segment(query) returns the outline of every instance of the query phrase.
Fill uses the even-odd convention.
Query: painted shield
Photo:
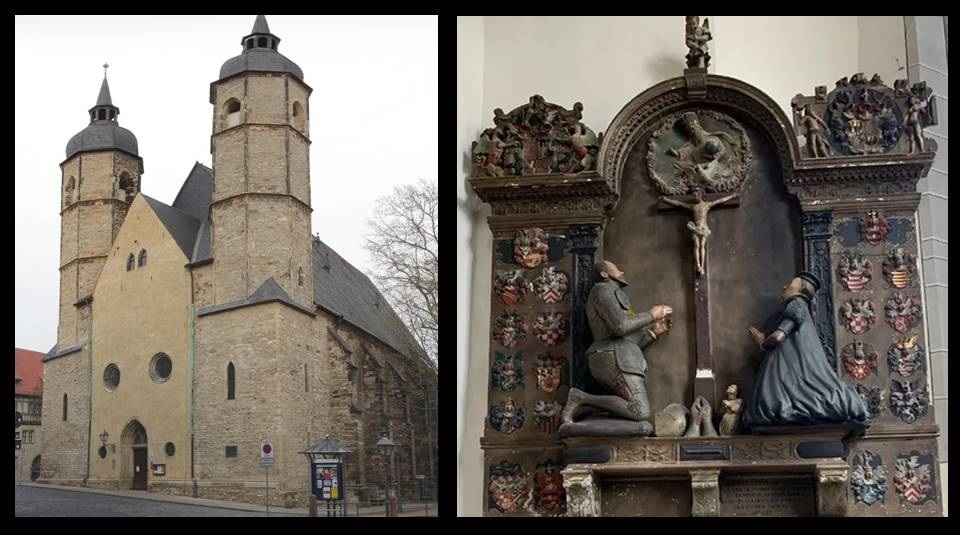
[[[902,453],[897,456],[896,465],[896,472],[894,478],[895,487],[902,503],[906,502],[915,505],[920,505],[928,501],[934,500],[936,496],[934,461],[932,454],[914,450],[908,453]]]
[[[546,433],[551,434],[555,432],[559,427],[561,423],[561,415],[563,408],[563,404],[558,401],[550,401],[538,400],[535,404],[534,411],[535,419],[540,429]]]
[[[896,338],[888,350],[887,357],[887,361],[891,373],[895,373],[905,378],[916,372],[922,372],[925,368],[925,357],[924,350],[921,344],[917,343],[918,335],[907,337],[900,337]]]
[[[852,298],[841,303],[839,313],[841,324],[851,333],[857,335],[865,333],[871,328],[875,321],[875,306],[870,300]]]
[[[560,302],[567,293],[569,277],[565,272],[556,270],[553,266],[544,269],[534,282],[536,294],[546,303],[553,304]]]
[[[512,398],[508,398],[498,404],[491,405],[489,411],[489,420],[491,425],[494,429],[503,433],[510,434],[523,426],[524,420],[524,406],[516,404]]]
[[[845,288],[850,291],[857,292],[863,290],[872,277],[872,264],[861,255],[851,251],[845,251],[841,256],[838,264],[837,271],[838,277]]]
[[[513,270],[511,271],[501,271],[497,272],[494,282],[494,291],[503,303],[508,306],[512,306],[522,302],[527,290],[528,285],[522,274],[522,270]]]
[[[534,494],[537,511],[543,516],[562,516],[566,509],[566,501],[561,472],[563,466],[551,458],[541,463],[537,463],[534,474],[535,485]]]
[[[891,412],[905,422],[912,423],[926,415],[928,408],[928,397],[926,383],[924,377],[912,382],[893,379],[891,383],[890,406]]]
[[[534,325],[534,334],[541,342],[548,346],[555,346],[565,341],[568,331],[568,323],[562,313],[557,312],[541,313],[537,318]]]
[[[492,505],[501,512],[518,512],[527,508],[532,497],[527,479],[527,475],[519,464],[504,461],[489,468],[490,480],[489,492]]]
[[[860,224],[861,238],[872,245],[878,244],[885,240],[888,232],[888,227],[886,219],[875,210],[867,211],[866,217],[860,219]]]
[[[882,408],[883,396],[881,389],[878,387],[867,387],[858,384],[856,387],[856,392],[864,402],[868,411],[868,420],[872,421],[878,417]]]
[[[896,292],[887,301],[885,305],[885,315],[887,323],[898,332],[905,333],[920,324],[922,316],[919,297],[908,295],[903,292]]]
[[[855,456],[851,476],[851,485],[856,501],[863,503],[868,506],[872,505],[883,500],[887,489],[887,473],[883,466],[881,457],[876,453],[863,449]]]
[[[502,347],[509,348],[515,347],[525,340],[527,327],[525,322],[520,314],[505,310],[497,319],[493,331],[493,339],[497,341]]]
[[[910,286],[917,276],[916,261],[915,257],[906,251],[901,247],[896,247],[889,252],[883,263],[883,274],[887,281],[894,287],[898,289],[902,289]]]
[[[511,355],[495,352],[495,357],[493,365],[491,369],[491,381],[494,388],[498,388],[505,392],[512,392],[524,386],[524,373],[522,356],[520,352],[516,352]]]
[[[860,382],[872,372],[876,373],[877,369],[878,354],[871,345],[858,340],[846,345],[842,350],[842,359],[845,372]]]
[[[563,373],[567,366],[567,359],[563,357],[553,355],[549,353],[541,353],[538,357],[536,363],[537,385],[539,389],[548,392],[554,392],[562,383],[563,377]]]
[[[533,268],[547,261],[547,255],[549,251],[548,236],[542,229],[535,228],[518,231],[514,241],[514,260],[519,265],[528,268]]]

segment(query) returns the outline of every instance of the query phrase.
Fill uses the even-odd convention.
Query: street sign
[[[16,411],[15,416],[15,427],[19,428],[22,424],[22,422],[23,416],[22,418],[22,413],[18,411]]]
[[[270,468],[274,466],[275,462],[275,461],[273,457],[262,457],[260,463],[261,468]]]
[[[261,454],[261,459],[269,458],[273,460],[274,454],[274,450],[273,445],[269,442],[262,442],[260,450]]]
[[[19,439],[18,438],[15,442],[15,448],[16,450],[20,450],[21,448],[21,440]]]

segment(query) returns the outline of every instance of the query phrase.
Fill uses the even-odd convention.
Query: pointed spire
[[[252,34],[269,34],[270,32],[267,22],[264,15],[258,15],[256,18],[255,23],[253,27]]]
[[[105,120],[116,121],[116,117],[119,113],[119,108],[113,106],[108,83],[106,76],[106,70],[109,66],[106,62],[103,66],[104,70],[104,76],[98,96],[96,104],[89,111],[91,123],[97,120]]]
[[[103,80],[96,104],[94,106],[112,106],[111,97],[107,80],[105,75]]]

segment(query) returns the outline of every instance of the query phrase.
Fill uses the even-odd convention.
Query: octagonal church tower
[[[303,456],[298,454],[305,446],[308,430],[327,425],[309,415],[308,409],[321,403],[319,396],[329,391],[315,386],[311,393],[303,378],[308,362],[321,357],[320,332],[325,334],[326,324],[315,320],[309,172],[308,99],[312,89],[304,83],[302,69],[277,51],[280,38],[271,33],[264,16],[257,16],[252,32],[241,39],[242,52],[222,65],[218,79],[210,85],[210,102],[214,105],[211,144],[213,174],[210,210],[212,264],[194,268],[194,278],[207,288],[196,305],[195,468],[199,496],[228,496],[238,499],[258,499],[262,488],[251,489],[250,482],[262,479],[258,453],[260,441],[272,442],[277,463],[271,471],[272,496],[281,499],[288,493],[304,491],[306,474]]]
[[[113,105],[105,73],[96,103],[89,111],[89,125],[70,139],[66,147],[66,158],[61,164],[61,236],[59,320],[56,345],[44,358],[46,384],[43,406],[45,435],[43,480],[63,484],[80,484],[89,474],[89,364],[92,319],[91,299],[102,269],[132,202],[140,191],[143,162],[138,153],[138,144],[134,133],[118,125],[119,108]]]

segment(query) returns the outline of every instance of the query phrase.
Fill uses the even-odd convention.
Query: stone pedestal
[[[672,510],[676,515],[705,516],[847,516],[849,469],[843,455],[843,429],[806,434],[693,438],[657,438],[575,437],[564,439],[568,464],[562,473],[567,494],[567,512],[572,516],[643,514],[645,505],[653,509],[667,485],[676,491],[671,500],[689,503]],[[569,462],[591,457],[582,453],[594,453],[603,445],[606,449],[605,462]],[[684,486],[689,489],[689,498],[683,495]],[[606,497],[605,490],[614,492]]]

